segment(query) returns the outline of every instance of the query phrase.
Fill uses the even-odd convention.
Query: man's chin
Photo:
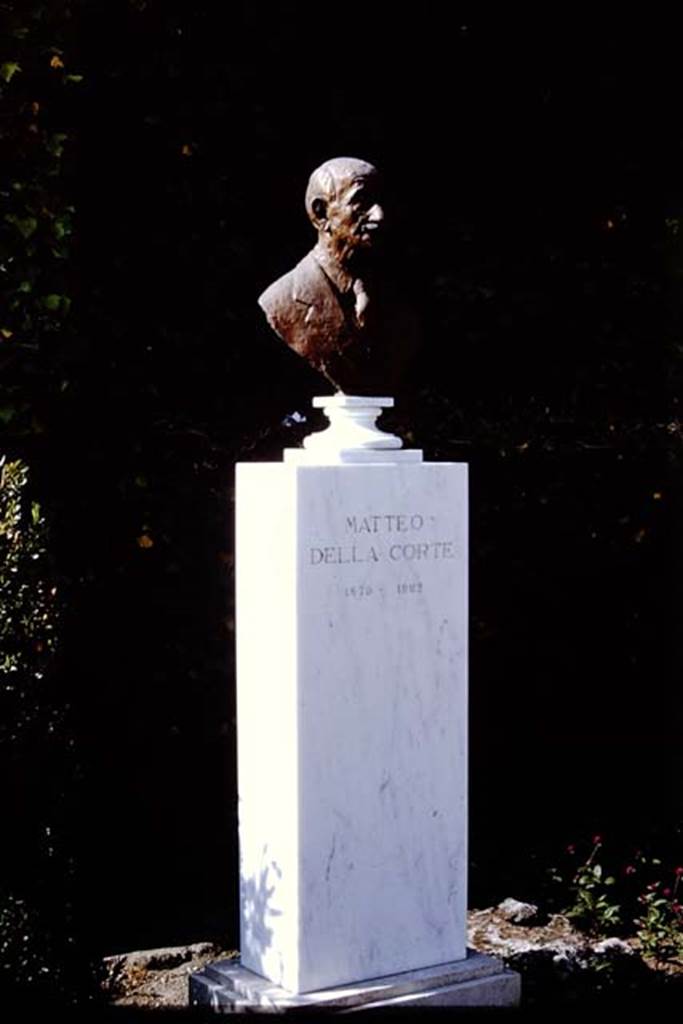
[[[369,263],[374,261],[381,249],[380,239],[376,237],[365,237],[358,236],[354,241],[353,245],[348,247],[344,255],[343,262],[347,264]]]

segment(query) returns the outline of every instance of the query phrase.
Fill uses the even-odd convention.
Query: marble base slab
[[[265,1012],[276,1012],[306,1008],[345,1012],[393,1007],[431,1006],[466,1007],[510,1007],[519,1004],[521,981],[519,974],[508,969],[496,958],[470,950],[465,960],[305,994],[296,995],[253,973],[234,960],[218,961],[193,974],[189,981],[191,1006],[212,1008],[219,1012],[254,1010]]]

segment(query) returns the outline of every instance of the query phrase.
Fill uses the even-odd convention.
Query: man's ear
[[[323,227],[327,219],[327,205],[324,199],[318,197],[313,200],[311,207],[316,227],[319,229]]]

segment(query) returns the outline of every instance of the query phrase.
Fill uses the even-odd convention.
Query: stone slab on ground
[[[279,1012],[303,1008],[346,1012],[392,1007],[444,1006],[457,1007],[510,1007],[519,1004],[521,984],[520,975],[506,968],[499,959],[469,949],[467,959],[455,962],[304,994],[294,994],[255,974],[234,960],[214,962],[190,977],[190,1005],[224,1011],[256,1010],[263,1012]]]

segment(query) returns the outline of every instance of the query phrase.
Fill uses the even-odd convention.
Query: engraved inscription
[[[355,585],[344,587],[344,594],[346,597],[357,598],[362,598],[371,597],[375,591],[374,587],[365,584]]]
[[[424,517],[418,513],[413,514],[391,514],[362,516],[346,516],[346,530],[355,534],[365,533],[394,532],[406,532],[410,530],[421,530],[424,525]]]
[[[421,581],[407,583],[405,582],[397,584],[396,591],[401,596],[412,594],[423,594],[423,585]]]
[[[349,546],[310,547],[310,565],[337,565],[379,562],[380,558],[379,552],[375,547],[361,548],[354,545]]]
[[[406,536],[400,540],[395,539],[395,535],[419,534],[426,526],[426,517],[418,512],[408,513],[388,513],[368,515],[346,515],[344,522],[348,543],[339,543],[311,546],[308,550],[308,562],[312,566],[367,564],[372,565],[383,561],[394,562],[417,562],[453,559],[457,557],[457,545],[453,539],[442,539],[423,541]],[[372,543],[363,543],[362,535],[373,535]],[[435,517],[430,515],[431,524],[435,525]],[[387,535],[387,540],[382,542],[383,535]]]
[[[455,557],[453,541],[433,541],[435,542],[396,544],[392,545],[389,549],[389,558],[393,561],[405,561],[453,558]]]

